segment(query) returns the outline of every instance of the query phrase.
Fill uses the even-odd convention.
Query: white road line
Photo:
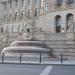
[[[52,70],[53,66],[47,66],[45,69],[40,75],[49,75],[50,71]]]

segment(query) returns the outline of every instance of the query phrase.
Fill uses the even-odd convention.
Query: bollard
[[[41,62],[41,52],[40,54],[40,64]]]
[[[22,60],[22,54],[20,52],[20,64]]]
[[[63,63],[63,56],[61,52],[61,63]]]
[[[2,55],[2,64],[4,60],[4,52]]]

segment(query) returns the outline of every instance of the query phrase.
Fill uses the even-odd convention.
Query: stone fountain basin
[[[7,47],[3,49],[1,53],[3,54],[4,53],[47,53],[47,55],[50,51],[50,49],[38,47],[36,46],[37,47],[33,46],[24,46],[26,47],[22,46],[16,46],[14,47]]]
[[[39,41],[15,41],[11,43],[11,45],[12,47],[17,46],[39,46],[43,47],[44,45],[44,43]]]

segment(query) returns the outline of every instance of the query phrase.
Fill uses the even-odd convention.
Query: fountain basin
[[[20,47],[16,46],[14,47],[7,47],[2,50],[2,54],[5,53],[49,53],[50,51],[50,49],[37,47],[31,46],[24,46],[26,47],[18,46]]]

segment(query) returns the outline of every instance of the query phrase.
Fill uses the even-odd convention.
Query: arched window
[[[24,12],[22,10],[21,15],[21,19],[23,19]]]
[[[23,28],[22,25],[19,25],[18,28],[18,32],[21,32]]]
[[[37,7],[35,10],[35,17],[38,17],[39,15],[39,9]]]
[[[13,25],[12,28],[12,32],[13,34],[14,27]]]
[[[7,25],[6,27],[6,33],[10,32],[9,31],[9,29]]]
[[[17,15],[18,15],[16,11],[15,16],[15,20],[17,20]]]
[[[67,31],[71,26],[72,24],[73,26],[73,14],[68,14],[67,17]]]
[[[28,10],[28,17],[30,17],[30,10]]]
[[[11,20],[11,15],[10,13],[8,19]]]
[[[3,27],[1,27],[1,33],[3,33]]]
[[[37,9],[35,9],[35,17],[37,17]]]
[[[6,19],[6,15],[4,15],[4,22]]]
[[[61,25],[62,25],[61,21],[61,17],[62,16],[58,15],[55,17],[56,23],[56,32],[61,32]]]

